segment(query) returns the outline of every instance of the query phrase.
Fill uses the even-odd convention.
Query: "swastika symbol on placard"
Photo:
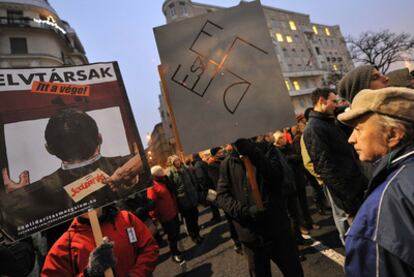
[[[184,66],[179,64],[173,74],[171,80],[195,94],[201,97],[205,95],[211,86],[212,82],[219,79],[219,81],[228,84],[223,91],[223,104],[225,108],[229,113],[234,114],[251,86],[251,82],[233,70],[229,68],[228,64],[237,63],[233,60],[237,58],[237,51],[254,51],[268,56],[268,52],[247,41],[240,37],[236,36],[225,50],[221,51],[216,50],[217,39],[222,35],[224,28],[216,24],[211,21],[207,20],[194,40],[189,50],[197,55],[190,66]],[[211,53],[212,48],[217,51]]]

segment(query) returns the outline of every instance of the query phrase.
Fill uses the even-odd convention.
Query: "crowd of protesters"
[[[103,243],[96,248],[87,214],[77,217],[69,224],[56,227],[47,233],[47,247],[42,249],[34,237],[10,246],[0,245],[1,276],[46,276],[102,276],[106,269],[113,268],[118,276],[151,276],[157,263],[158,247],[162,240],[161,231],[166,235],[172,260],[179,264],[185,263],[185,257],[179,248],[180,226],[184,222],[186,233],[196,245],[204,243],[204,238],[200,235],[199,204],[210,208],[212,226],[222,221],[221,210],[225,217],[236,254],[243,254],[247,261],[250,276],[271,276],[270,260],[274,262],[285,276],[305,276],[301,264],[305,258],[298,249],[298,245],[307,244],[303,236],[322,227],[311,219],[307,191],[311,191],[311,197],[320,215],[331,210],[335,225],[346,252],[345,272],[347,276],[414,276],[414,185],[414,112],[414,81],[408,69],[397,70],[384,77],[374,65],[359,66],[347,74],[335,88],[318,88],[311,93],[313,106],[297,116],[297,125],[249,139],[242,138],[231,144],[213,148],[201,155],[197,153],[187,160],[176,155],[170,156],[165,166],[156,165],[151,168],[152,184],[144,193],[138,193],[118,203],[97,210],[101,227],[106,236]],[[21,253],[19,261],[13,254],[17,252]],[[35,253],[33,245],[38,245]]]

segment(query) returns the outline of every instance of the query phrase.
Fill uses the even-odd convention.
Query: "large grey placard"
[[[154,28],[158,49],[162,64],[166,67],[165,79],[183,148],[185,153],[191,153],[232,142],[241,137],[250,137],[289,126],[294,124],[294,113],[268,30],[262,7],[259,1],[248,3],[242,3],[238,6]]]

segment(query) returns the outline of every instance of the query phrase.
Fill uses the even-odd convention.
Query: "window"
[[[314,33],[317,35],[318,34],[318,30],[316,26],[314,25],[312,28]]]
[[[331,34],[329,28],[325,27],[325,34],[328,36],[332,35]]]
[[[337,58],[338,62],[342,62],[343,61],[342,57],[339,57]]]
[[[182,16],[183,15],[188,15],[187,8],[185,2],[179,2],[181,11]]]
[[[27,43],[26,38],[10,38],[10,43],[11,53],[14,54],[27,54],[28,52],[27,47]]]
[[[292,90],[291,89],[290,85],[288,80],[285,80],[285,84],[287,88],[288,91]]]
[[[296,52],[296,49],[294,48],[291,49],[292,52]]]
[[[297,29],[296,25],[294,21],[289,21],[289,23],[290,29],[296,31]]]
[[[290,36],[286,36],[286,40],[288,43],[292,43],[293,41],[292,37]]]
[[[282,42],[284,41],[283,37],[281,33],[276,33],[276,37],[277,41]]]
[[[320,51],[319,47],[315,47],[315,52],[316,50],[317,55],[320,55]]]
[[[22,23],[23,13],[23,11],[9,10],[7,12],[7,19],[9,24],[17,24]]]
[[[330,62],[330,57],[328,57],[326,58],[327,62]]]
[[[297,91],[301,89],[300,85],[298,81],[293,81],[293,85],[296,91]]]
[[[173,3],[169,5],[170,11],[170,16],[172,17],[176,16],[176,11],[174,3]]]

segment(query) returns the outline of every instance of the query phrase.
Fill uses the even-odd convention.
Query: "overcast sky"
[[[91,63],[95,62],[118,61],[125,85],[144,146],[147,146],[146,134],[151,132],[155,124],[161,121],[158,110],[159,80],[157,65],[160,63],[152,28],[165,24],[165,18],[161,9],[163,0],[119,0],[115,1],[101,0],[48,0],[62,20],[66,20],[76,31],[86,51],[87,57]],[[414,0],[349,0],[345,1],[333,0],[261,0],[263,5],[309,14],[312,22],[330,25],[340,25],[343,34],[356,36],[362,32],[370,30],[374,31],[389,29],[394,32],[412,32],[414,8]],[[207,0],[194,2],[230,7],[239,4],[238,0]]]

